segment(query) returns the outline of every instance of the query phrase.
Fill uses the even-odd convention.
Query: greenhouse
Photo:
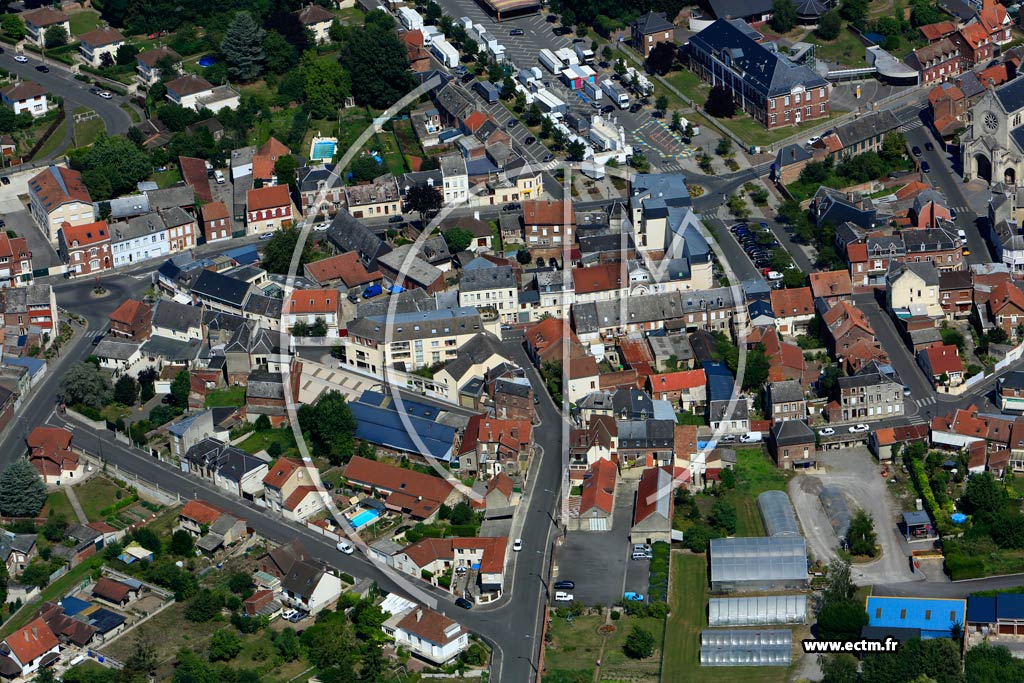
[[[780,536],[801,536],[794,509],[787,494],[783,491],[771,490],[761,493],[758,497],[758,505],[764,524],[767,536],[773,537]]]
[[[732,598],[712,598],[709,602],[709,627],[719,627],[757,626],[776,624],[800,624],[806,622],[807,600],[805,595],[783,595],[781,596],[767,596]]]
[[[819,499],[825,512],[829,518],[832,527],[838,539],[845,539],[851,519],[851,514],[844,495],[840,489],[832,486],[824,486],[819,494]]]
[[[791,663],[792,641],[792,630],[753,630],[701,631],[701,666],[787,666]]]
[[[713,539],[710,544],[710,561],[711,587],[714,592],[745,591],[762,591],[805,588],[808,582],[806,544],[802,537],[783,537],[766,538],[758,537]]]

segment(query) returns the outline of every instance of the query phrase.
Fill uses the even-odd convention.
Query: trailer
[[[399,19],[406,30],[418,30],[424,28],[424,22],[422,16],[414,9],[407,7],[402,7],[398,9]]]
[[[564,67],[562,63],[551,50],[545,49],[541,49],[538,55],[539,62],[552,74],[558,75]]]
[[[547,89],[543,89],[536,92],[534,96],[534,100],[538,105],[542,112],[560,115],[564,115],[568,110],[566,103],[557,97]]]
[[[452,45],[442,38],[435,38],[430,49],[435,58],[446,67],[451,68],[458,66],[460,57],[459,53]]]
[[[592,81],[585,81],[583,85],[583,89],[586,95],[594,101],[598,101],[602,100],[604,93],[600,85]]]
[[[601,82],[601,87],[604,92],[609,98],[613,104],[617,105],[621,109],[628,108],[630,103],[629,97],[620,86],[616,84],[610,79],[606,79]]]
[[[593,50],[589,49],[589,47],[584,47],[586,43],[576,43],[573,47],[580,64],[591,64],[594,60],[595,56]]]
[[[500,89],[488,81],[480,81],[478,80],[474,82],[473,88],[489,105],[498,102],[500,95]]]
[[[580,64],[579,63],[579,59],[574,51],[569,48],[560,48],[554,52],[557,59],[566,67]]]
[[[529,86],[531,82],[542,80],[543,74],[538,67],[530,67],[520,70],[517,74],[517,79],[525,86]]]

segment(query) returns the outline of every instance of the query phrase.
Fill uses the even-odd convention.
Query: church
[[[995,89],[991,89],[980,98],[969,113],[968,127],[961,140],[963,153],[964,180],[982,179],[990,183],[997,182],[1012,187],[1018,185],[1017,178],[1024,173],[1024,78],[1017,78]]]

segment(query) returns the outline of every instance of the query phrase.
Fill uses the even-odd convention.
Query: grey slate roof
[[[883,110],[865,115],[850,122],[836,127],[835,133],[844,147],[850,147],[871,138],[899,128],[901,124],[895,115],[889,110]]]
[[[377,261],[379,265],[384,267],[397,274],[399,282],[403,280],[426,287],[432,284],[443,275],[442,271],[421,258],[417,255],[410,258],[409,254],[414,246],[406,244],[399,247],[379,257]]]
[[[837,381],[840,390],[858,387],[864,387],[884,385],[899,385],[897,381],[889,376],[878,373],[868,373],[845,377],[840,377]]]
[[[617,424],[617,431],[619,448],[663,448],[673,446],[675,421],[647,419],[648,420],[619,420]]]
[[[738,19],[766,14],[772,12],[772,0],[708,0],[708,4],[717,19]]]
[[[102,359],[126,360],[132,356],[140,347],[140,343],[136,342],[124,341],[112,339],[104,339],[94,348],[93,355]]]
[[[384,343],[390,333],[390,341],[401,341],[450,336],[454,334],[468,334],[482,330],[479,311],[471,306],[458,308],[408,312],[391,315],[377,315],[354,319],[348,325],[349,334]]]
[[[668,21],[664,13],[659,12],[650,11],[638,19],[631,24],[631,30],[634,36],[638,34],[643,35],[666,31],[674,31],[674,27],[672,23]]]
[[[930,228],[926,229],[919,229],[905,230],[901,232],[906,253],[947,250],[953,249],[958,240],[956,236],[941,228]]]
[[[182,185],[163,189],[154,190],[145,192],[149,199],[151,209],[156,210],[167,209],[174,207],[192,207],[195,203],[195,192],[189,185]]]
[[[514,272],[511,266],[501,266],[493,265],[492,267],[464,270],[459,286],[460,292],[469,292],[499,289],[515,289],[517,285]]]
[[[371,271],[376,269],[376,261],[380,256],[389,252],[390,248],[367,226],[346,211],[339,211],[332,221],[327,232],[327,238],[341,253],[356,252],[364,266]]]
[[[246,390],[247,399],[250,397],[268,399],[284,399],[284,387],[283,378],[280,373],[273,373],[261,370],[255,370],[249,373]]]
[[[805,423],[799,420],[785,420],[787,421],[777,422],[772,428],[773,437],[777,445],[785,445],[802,444],[810,442],[815,442],[816,438],[813,430]]]
[[[508,355],[501,341],[491,333],[481,333],[474,336],[460,348],[458,356],[447,363],[445,368],[455,381],[460,381],[473,365],[484,361],[495,354],[507,359]]]
[[[240,309],[244,303],[250,288],[250,284],[246,282],[232,278],[210,270],[204,270],[194,284],[192,289],[193,293],[201,297]]]
[[[1014,112],[1024,107],[1024,82],[1018,79],[1014,79],[995,89],[995,94],[1000,104],[1007,113]]]
[[[790,93],[794,86],[801,85],[807,88],[827,86],[827,82],[807,66],[795,64],[782,54],[770,50],[753,40],[735,25],[719,18],[713,24],[690,39],[691,50],[695,49],[716,55],[727,54],[742,73],[742,79],[746,86],[765,97],[773,97]],[[744,7],[744,17],[749,15],[753,2],[738,3]]]
[[[773,382],[769,384],[769,390],[772,402],[788,402],[801,401],[805,399],[804,393],[800,383],[794,380],[787,380],[785,381]]]
[[[171,299],[161,299],[157,302],[154,312],[152,322],[153,327],[160,327],[182,332],[186,332],[190,328],[201,328],[203,309],[199,307],[179,303]]]
[[[920,277],[926,286],[938,286],[939,282],[938,271],[931,262],[910,262],[908,263],[897,263],[891,266],[886,276],[887,283],[893,283],[908,271]]]
[[[743,400],[738,400],[730,415],[728,411],[730,400],[716,400],[709,403],[709,417],[710,421],[736,420],[746,420],[750,417],[747,403]]]

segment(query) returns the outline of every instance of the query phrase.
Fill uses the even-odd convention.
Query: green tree
[[[465,525],[473,523],[475,516],[470,506],[465,502],[459,502],[451,509],[450,520],[453,525]]]
[[[1019,510],[1005,508],[995,514],[993,521],[990,527],[990,534],[993,540],[1000,548],[1017,550],[1024,547],[1024,517]]]
[[[649,168],[649,162],[643,152],[638,150],[635,150],[629,160],[629,165],[636,170],[640,172],[646,172]]]
[[[377,109],[386,109],[409,91],[412,83],[406,49],[391,27],[383,28],[377,23],[368,21],[363,30],[348,31],[341,55],[341,63],[351,75],[353,95],[358,103],[368,105]]]
[[[129,407],[134,406],[137,400],[139,392],[138,384],[132,376],[126,374],[121,376],[115,384],[113,396],[116,402]]]
[[[851,553],[855,555],[874,557],[877,552],[876,543],[877,539],[872,517],[863,509],[858,509],[853,515],[849,524],[846,540]]]
[[[322,615],[314,625],[305,629],[299,638],[305,648],[309,662],[318,669],[323,670],[346,666],[351,667],[352,661],[352,652],[354,648],[353,638],[343,611]]]
[[[822,683],[857,683],[858,675],[858,662],[856,658],[851,655],[845,654],[838,654],[824,657],[821,662],[821,667],[823,675]]]
[[[283,35],[276,30],[270,30],[265,33],[262,45],[264,58],[268,71],[275,74],[284,74],[298,66],[300,54],[298,49]]]
[[[265,32],[248,11],[239,11],[234,17],[227,29],[220,46],[220,50],[227,64],[228,72],[234,80],[246,82],[254,80],[262,73],[265,56],[263,47]]]
[[[268,240],[264,243],[262,267],[272,273],[281,274],[287,274],[300,237],[300,231],[293,229],[285,229],[277,232]],[[312,258],[313,250],[312,243],[308,239],[303,245],[299,260],[299,269]]]
[[[203,587],[187,603],[183,612],[184,616],[191,622],[202,623],[210,621],[219,615],[224,605],[224,596],[220,593]]]
[[[316,403],[302,405],[298,412],[298,419],[303,432],[307,433],[317,455],[326,456],[336,463],[346,462],[355,450],[354,439],[357,424],[354,416],[343,395],[336,390],[323,393]]]
[[[138,373],[138,380],[140,391],[140,398],[143,403],[147,402],[155,396],[155,382],[158,377],[156,370],[152,367],[148,367]]]
[[[171,554],[179,556],[191,556],[194,551],[194,544],[192,535],[187,531],[183,529],[178,529],[172,535],[169,548]]]
[[[737,523],[737,512],[735,506],[724,500],[718,499],[713,503],[709,519],[711,525],[728,535],[732,535],[736,533]]]
[[[242,642],[237,632],[231,629],[224,628],[216,631],[211,638],[208,647],[208,656],[211,661],[229,661],[235,658],[240,652],[242,648]]]
[[[301,71],[305,101],[312,116],[316,118],[335,118],[345,99],[352,94],[352,83],[349,73],[345,71],[337,60],[327,56],[319,57],[313,52],[309,52],[302,56]]]
[[[472,242],[473,234],[465,229],[454,226],[444,231],[443,235],[450,252],[453,254],[466,250]]]
[[[669,101],[667,95],[661,94],[656,97],[655,102],[655,106],[657,110],[663,113],[667,110]]]
[[[294,629],[288,627],[279,632],[274,639],[274,647],[278,654],[284,661],[289,662],[296,661],[301,655],[301,644],[298,636]]]
[[[730,137],[721,137],[718,141],[715,151],[719,156],[724,157],[732,156],[733,152],[733,143]]]
[[[361,661],[358,683],[378,683],[384,679],[382,678],[386,668],[386,664],[382,652],[381,646],[375,643],[371,643],[365,648]],[[381,633],[379,625],[376,633]]]
[[[843,18],[855,24],[861,24],[867,16],[869,5],[869,0],[844,0],[840,8],[840,13]]]
[[[731,468],[727,467],[720,470],[719,474],[721,487],[728,490],[736,487],[736,472]]]
[[[115,61],[117,65],[127,65],[134,64],[139,53],[139,49],[134,45],[126,42],[120,46],[116,52]]]
[[[861,629],[868,624],[868,618],[863,605],[850,600],[837,603],[826,603],[818,614],[817,623],[819,632],[818,637],[823,640],[851,641],[860,637]]]
[[[718,118],[730,118],[736,113],[736,104],[730,91],[720,84],[712,87],[708,94],[705,104],[705,112],[711,116]],[[790,2],[790,0],[781,0],[785,2]]]
[[[349,170],[352,175],[352,180],[357,183],[371,181],[382,173],[382,167],[374,158],[367,154],[357,154],[351,163]]]
[[[620,76],[624,75],[627,72],[628,68],[624,60],[620,58],[615,61],[613,65],[613,69],[616,74]]]
[[[27,35],[27,30],[22,19],[16,14],[3,14],[0,18],[0,30],[6,35],[18,42]]]
[[[855,594],[856,588],[852,581],[849,562],[841,559],[835,559],[829,564],[825,589],[822,600],[824,604],[833,604],[851,600]]]
[[[172,382],[170,389],[170,394],[173,405],[182,408],[188,407],[188,399],[190,391],[190,375],[187,369],[183,369],[177,374]]]
[[[580,140],[573,140],[566,146],[567,155],[567,159],[572,162],[578,162],[583,161],[586,150],[586,145]]]
[[[82,172],[82,180],[88,188],[94,200],[101,201],[133,191],[139,181],[148,177],[152,171],[153,165],[149,154],[135,146],[131,141],[122,136],[110,136],[102,133],[91,146],[84,150],[77,150],[69,155],[72,167]]]
[[[773,0],[772,5],[772,14],[771,25],[774,30],[780,33],[786,33],[793,29],[798,20],[795,6],[792,0]]]
[[[419,214],[421,220],[428,219],[434,215],[441,209],[443,199],[441,194],[437,188],[423,184],[412,185],[407,193],[405,203],[408,210],[415,211]]]
[[[106,375],[102,374],[95,365],[87,362],[79,362],[72,366],[61,379],[59,394],[62,401],[70,406],[81,404],[98,409],[110,401],[112,394],[110,382]]]
[[[61,24],[57,24],[46,29],[44,33],[44,42],[47,49],[57,48],[68,44],[69,36],[67,29]]]
[[[38,515],[44,504],[47,496],[46,487],[38,473],[27,459],[19,458],[6,467],[0,475],[0,515],[12,517],[34,517]]]
[[[162,541],[155,531],[148,527],[140,527],[132,532],[131,537],[133,540],[146,549],[152,551],[156,556],[162,553]]]
[[[964,511],[970,514],[978,513],[985,514],[993,514],[1000,510],[1007,504],[1008,498],[1005,488],[989,471],[971,476],[968,480],[965,492],[961,499],[961,505]]]
[[[279,184],[286,185],[293,187],[295,186],[298,163],[294,156],[289,154],[281,156],[275,161],[274,170],[274,174]]]
[[[937,7],[929,0],[914,0],[911,4],[910,24],[915,28],[926,25],[940,22],[943,19]]]
[[[645,65],[648,72],[662,76],[666,75],[672,68],[674,64],[678,48],[673,42],[658,42],[647,57]]]
[[[41,530],[44,538],[54,543],[60,542],[64,539],[68,525],[66,517],[61,513],[51,513],[47,519]]]
[[[1015,681],[1024,680],[1024,660],[1014,658],[1011,652],[1003,645],[993,645],[987,639],[968,649],[964,659],[965,663],[965,683],[1003,683],[1007,681]]]
[[[656,643],[653,634],[644,628],[634,625],[624,644],[623,650],[628,657],[635,659],[642,659],[650,657],[654,654]]]
[[[821,40],[831,41],[837,38],[842,28],[842,21],[837,10],[832,9],[826,12],[818,19],[818,25],[815,32]]]

